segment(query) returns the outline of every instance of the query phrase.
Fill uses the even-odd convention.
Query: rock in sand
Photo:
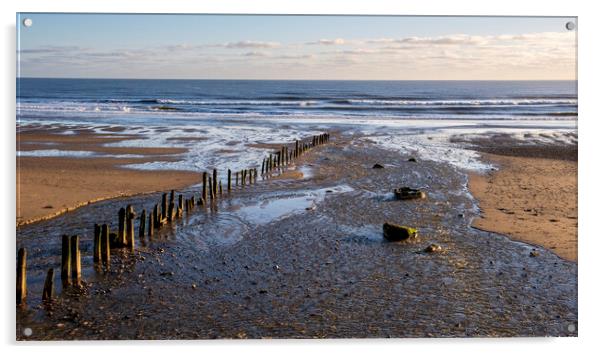
[[[384,223],[383,228],[384,238],[390,241],[401,241],[417,237],[417,229],[415,228],[389,223]]]
[[[415,189],[407,187],[403,187],[399,188],[393,190],[396,199],[404,200],[415,199],[424,199],[426,198],[426,194],[425,192],[418,189]]]

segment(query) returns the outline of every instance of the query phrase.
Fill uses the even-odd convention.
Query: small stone
[[[538,252],[534,250],[530,252],[529,256],[531,257],[535,257],[539,256],[539,252]]]
[[[459,215],[458,213],[458,218],[463,218],[466,216],[462,213],[460,213]]]
[[[197,287],[197,285],[193,283],[192,285],[191,285],[193,289],[196,289]]]
[[[440,252],[442,251],[442,247],[440,245],[434,244],[432,244],[427,247],[426,247],[424,251],[428,253],[433,253]]]
[[[413,157],[412,157],[408,159],[408,162],[417,162],[417,160]]]
[[[372,168],[375,169],[383,169],[384,167],[384,166],[378,163],[374,164]]]
[[[280,269],[279,265],[274,265],[273,269],[274,268],[276,270],[280,270]]]

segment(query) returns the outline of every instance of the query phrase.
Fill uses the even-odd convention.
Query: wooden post
[[[241,184],[244,188],[246,181],[246,170],[241,170]]]
[[[219,192],[219,196],[221,197],[223,192],[222,190],[222,186],[221,181],[220,179],[218,185]]]
[[[62,237],[62,247],[61,270],[61,279],[64,287],[70,284],[71,266],[71,250],[69,236],[64,234]]]
[[[99,263],[101,258],[101,246],[100,239],[101,229],[100,225],[96,224],[94,226],[94,233],[93,254],[93,259],[94,263]]]
[[[20,305],[24,304],[27,296],[27,283],[26,266],[26,262],[27,252],[25,248],[20,248],[18,252],[17,268],[16,285],[16,304]]]
[[[75,235],[70,238],[71,248],[70,252],[71,254],[71,267],[73,284],[79,287],[81,280],[81,256],[79,248],[79,235]]]
[[[159,228],[160,226],[160,220],[158,208],[158,204],[155,204],[154,208],[153,209],[153,225],[155,228]],[[153,233],[150,231],[149,231],[149,232]],[[148,235],[151,236],[151,234]]]
[[[123,242],[123,245],[127,245],[131,248],[133,248],[134,240],[134,219],[135,213],[132,206],[128,205],[126,208],[126,239],[124,244]]]
[[[272,154],[270,154],[268,159],[268,163],[267,172],[271,172],[272,168],[272,163],[273,157],[272,159]]]
[[[122,208],[120,208],[118,218],[119,216],[118,233],[118,239],[121,244],[125,244],[126,242],[126,237],[125,233],[126,225],[126,209]]]
[[[158,218],[161,219],[167,217],[168,206],[167,195],[166,193],[163,193],[162,198],[162,202],[161,207],[162,205],[161,212],[161,216]],[[160,226],[160,223],[159,224]]]
[[[211,200],[215,199],[214,198],[213,188],[212,177],[208,177],[208,182],[210,187],[210,191],[209,192]]]
[[[178,208],[183,209],[184,209],[183,195],[180,194],[178,197]]]
[[[139,225],[139,237],[140,239],[144,239],[146,223],[146,211],[144,208],[141,213]]]
[[[214,168],[213,171],[213,193],[214,197],[217,197],[217,182],[218,184],[217,177],[217,169]]]
[[[203,180],[202,195],[202,199],[206,201],[207,199],[207,172],[203,172]]]
[[[103,264],[104,263],[107,267],[110,263],[110,245],[109,232],[109,228],[107,224],[103,224],[101,228],[101,252]]]
[[[238,186],[239,184],[239,172],[235,172],[235,185]]]
[[[298,157],[299,147],[299,142],[297,139],[295,142],[295,148],[294,153],[295,151],[294,157],[296,158]]]
[[[47,273],[47,276],[46,276],[43,290],[42,299],[45,302],[51,302],[54,295],[54,269],[50,268]]]
[[[149,239],[152,238],[153,234],[154,225],[154,221],[156,217],[157,209],[157,205],[155,205],[154,208],[153,213],[149,212],[148,223],[148,235]]]
[[[169,207],[167,217],[168,222],[171,222],[173,220],[174,212],[174,208],[175,206],[173,202],[172,201],[169,205]]]
[[[262,165],[261,174],[264,175],[265,173],[264,169],[265,167],[265,157],[262,161]]]
[[[228,169],[227,176],[227,189],[229,193],[231,190],[231,171],[232,170]]]

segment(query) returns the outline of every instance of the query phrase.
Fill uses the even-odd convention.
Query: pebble
[[[442,248],[440,245],[434,244],[432,244],[427,247],[426,247],[424,251],[428,253],[442,252]]]

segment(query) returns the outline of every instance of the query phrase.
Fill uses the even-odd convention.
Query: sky
[[[507,17],[414,17],[392,16],[268,16],[248,15],[50,14],[22,13],[17,15],[17,73],[20,77],[109,78],[176,79],[257,79],[386,80],[575,80],[577,33],[566,29],[565,24],[575,18]],[[31,28],[23,25],[25,17],[33,21]]]

